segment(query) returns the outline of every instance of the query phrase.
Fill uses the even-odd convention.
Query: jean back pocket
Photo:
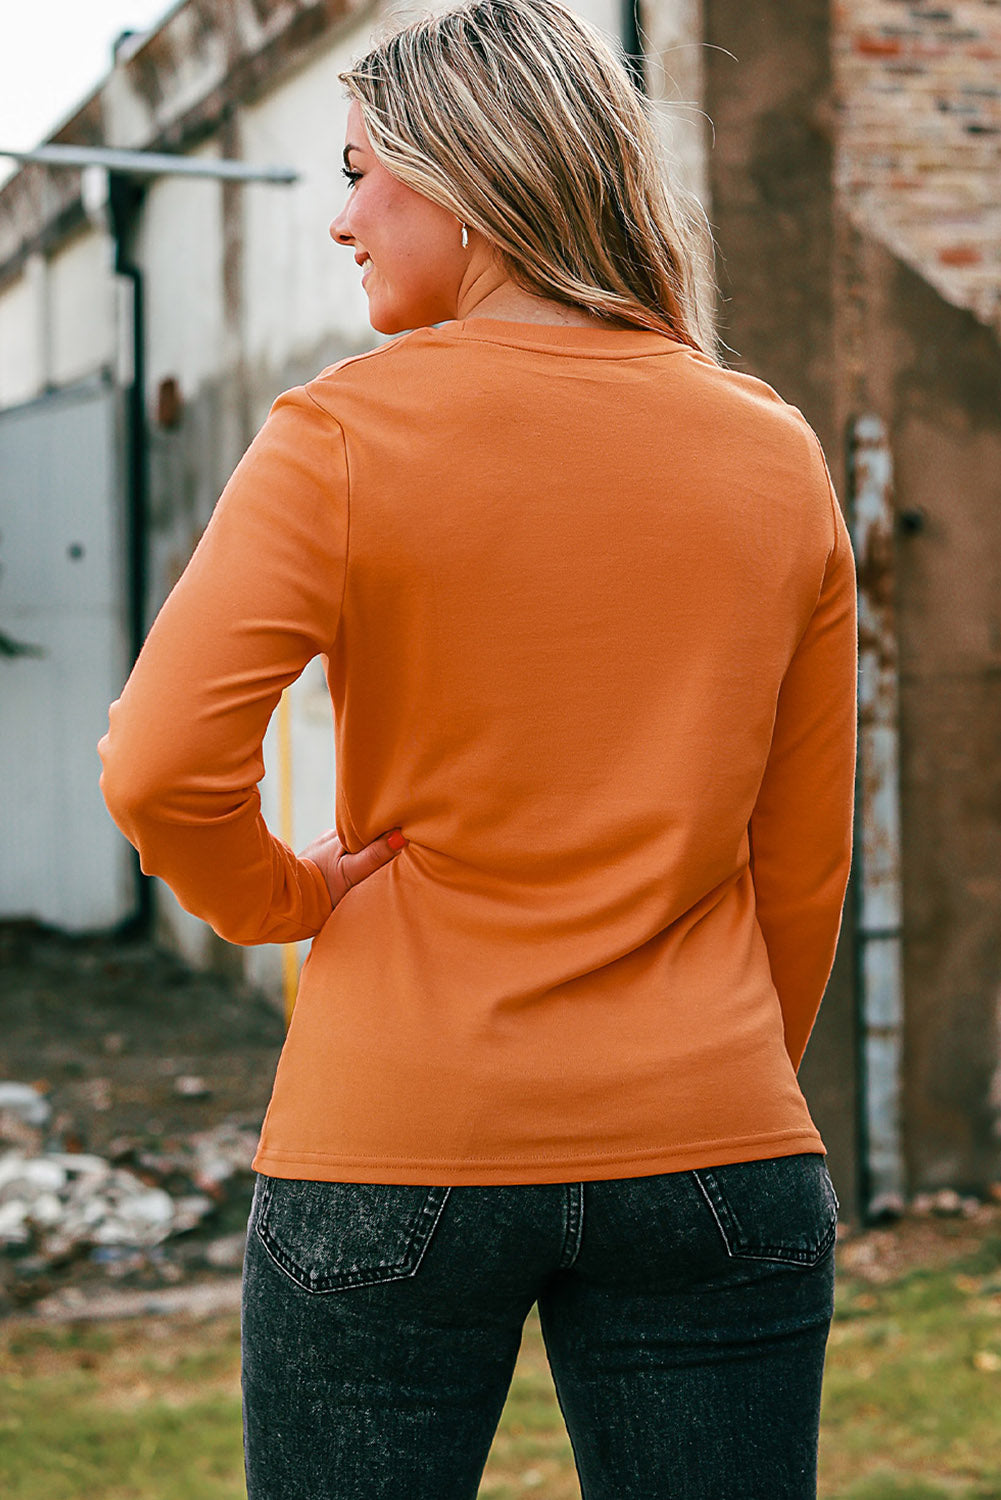
[[[427,1249],[450,1192],[448,1186],[428,1186],[346,1183],[276,1178],[260,1174],[254,1214],[257,1235],[274,1262],[299,1286],[311,1292],[328,1292],[403,1279],[415,1274]]]
[[[696,1169],[692,1173],[714,1217],[730,1257],[777,1261],[806,1268],[816,1265],[835,1243],[839,1205],[823,1154],[809,1153]]]

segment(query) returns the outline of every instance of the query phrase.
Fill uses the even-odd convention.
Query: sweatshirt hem
[[[818,1131],[798,1129],[755,1136],[710,1141],[675,1147],[658,1146],[638,1151],[555,1157],[540,1156],[517,1159],[464,1159],[421,1157],[367,1157],[260,1147],[252,1160],[252,1170],[271,1176],[312,1180],[424,1185],[508,1185],[608,1179],[652,1175],[802,1153],[827,1154]]]

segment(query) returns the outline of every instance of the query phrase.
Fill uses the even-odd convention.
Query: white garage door
[[[135,897],[131,852],[107,816],[98,787],[100,764],[95,744],[107,725],[107,705],[118,693],[128,669],[125,550],[121,490],[120,395],[109,383],[96,381],[0,413],[0,810],[0,917],[30,917],[73,931],[108,928],[132,913]]]

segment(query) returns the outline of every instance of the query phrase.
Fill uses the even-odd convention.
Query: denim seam
[[[693,1170],[692,1175],[710,1210],[719,1230],[728,1254],[732,1257],[733,1253],[726,1229],[715,1204],[698,1170]]]
[[[573,1265],[579,1254],[582,1240],[584,1183],[567,1184],[567,1223],[563,1247],[559,1263],[559,1269],[565,1269]]]

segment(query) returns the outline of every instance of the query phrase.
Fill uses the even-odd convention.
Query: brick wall
[[[834,0],[833,61],[839,120],[836,181],[853,218],[929,281],[950,303],[970,309],[980,320],[1001,332],[1001,0],[958,0],[954,3],[913,3],[909,0]]]

